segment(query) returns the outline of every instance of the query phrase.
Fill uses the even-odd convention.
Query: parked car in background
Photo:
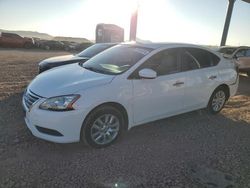
[[[79,52],[84,50],[93,45],[93,43],[89,43],[88,42],[84,43],[81,43],[76,46],[76,51],[80,51]]]
[[[223,46],[218,49],[216,50],[219,52],[223,54],[230,55],[232,55],[237,48],[238,47],[225,46]]]
[[[78,47],[79,43],[67,41],[61,41],[65,46],[65,50],[69,51],[73,50],[77,50],[77,45]]]
[[[206,108],[213,114],[219,113],[228,99],[236,93],[238,86],[239,79],[235,64],[222,56],[205,48],[194,45],[153,43],[144,44],[138,43],[124,43],[103,51],[83,64],[76,64],[67,65],[39,75],[30,83],[23,95],[23,106],[26,113],[25,121],[34,136],[53,142],[64,143],[83,141],[93,147],[100,148],[110,145],[120,137],[123,132],[137,125],[183,113],[199,109]]]
[[[51,40],[40,40],[40,42],[39,47],[46,50],[66,50],[66,46],[67,47],[63,42]]]
[[[223,47],[219,49],[219,52],[223,53],[225,57],[229,58],[234,59],[234,60],[237,64],[240,72],[246,73],[249,77],[250,75],[250,47],[244,46],[240,46],[242,47]]]
[[[34,42],[32,38],[25,37],[21,37],[21,36],[14,33],[6,33],[2,32],[1,34],[0,32],[0,47],[4,47],[19,48],[31,48],[34,44]]]
[[[45,41],[42,39],[37,37],[33,37],[34,42],[34,46],[37,48],[41,47],[40,46],[40,41]]]
[[[75,55],[71,55],[59,56],[46,59],[39,63],[39,73],[41,73],[52,68],[68,64],[77,63],[75,62],[80,62],[82,63],[88,60],[92,57],[101,52],[117,44],[115,43],[98,43],[100,44],[95,44],[91,46],[83,51]]]

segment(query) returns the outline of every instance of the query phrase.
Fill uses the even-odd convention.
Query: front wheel
[[[84,141],[89,145],[95,148],[100,148],[105,147],[115,142],[121,134],[123,130],[125,122],[124,119],[123,115],[120,111],[115,108],[111,106],[103,106],[93,111],[87,118],[83,125],[83,128],[81,136]]]
[[[220,87],[216,89],[213,93],[208,104],[208,107],[207,107],[210,113],[215,114],[219,113],[222,109],[224,106],[227,99],[227,95],[224,88],[222,87]]]

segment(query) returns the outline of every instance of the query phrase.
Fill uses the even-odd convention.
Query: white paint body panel
[[[183,109],[183,105],[184,89],[183,84],[177,87],[173,86],[177,81],[184,82],[185,80],[184,72],[175,74],[157,77],[156,79],[152,79],[132,80],[133,88],[133,103],[134,119],[134,123],[139,124],[143,122],[149,121],[153,118],[155,118],[173,114],[177,113]]]
[[[76,142],[80,140],[80,133],[85,117],[96,107],[104,103],[112,102],[121,104],[126,110],[128,117],[128,129],[140,124],[203,108],[207,106],[209,99],[215,88],[220,85],[225,84],[229,86],[231,96],[235,95],[238,87],[238,75],[234,68],[234,64],[227,61],[223,58],[219,64],[214,67],[178,73],[164,76],[160,76],[154,79],[144,79],[134,80],[128,78],[132,72],[154,54],[164,49],[176,47],[189,47],[189,45],[163,45],[163,47],[157,48],[138,62],[123,74],[114,76],[101,74],[92,72],[85,69],[76,64],[69,65],[57,68],[46,72],[36,77],[27,88],[38,95],[43,96],[40,100],[34,104],[30,110],[26,109],[26,124],[35,136],[47,140],[60,143]],[[74,104],[75,111],[55,112],[38,109],[39,106],[46,98],[68,94],[80,94],[81,96]],[[38,126],[56,130],[63,135],[61,137],[44,134],[38,131],[35,126]],[[184,84],[177,86],[173,86],[177,82],[183,82]],[[216,79],[212,80],[208,78],[213,75],[216,75]]]
[[[106,75],[93,72],[82,68],[76,62],[75,64],[71,64],[60,67],[54,68],[53,70],[49,70],[43,73],[38,75],[30,84],[28,88],[38,95],[48,98],[48,97],[55,96],[70,94],[74,93],[79,90],[86,89],[90,87],[94,87],[107,84],[111,82],[114,76],[110,75]]]

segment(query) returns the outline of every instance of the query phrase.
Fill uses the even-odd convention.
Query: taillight
[[[238,76],[239,74],[239,65],[235,62],[237,61],[233,61],[232,59],[232,61],[234,64],[235,69],[237,73]]]

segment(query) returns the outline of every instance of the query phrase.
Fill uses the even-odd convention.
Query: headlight
[[[73,105],[76,100],[80,98],[80,95],[68,95],[64,96],[61,96],[49,98],[42,103],[40,104],[39,108],[44,110],[59,111],[65,111],[74,110]]]

